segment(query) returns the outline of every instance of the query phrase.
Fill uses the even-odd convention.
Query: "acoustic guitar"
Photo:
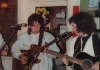
[[[79,52],[76,56],[76,57],[65,56],[67,57],[65,58],[72,62],[78,65],[80,65],[78,66],[82,68],[80,69],[86,70],[90,70],[92,66],[95,62],[99,61],[99,58],[100,56],[93,57],[90,55],[84,52]],[[65,55],[51,50],[47,49],[45,53],[53,55],[60,58],[64,57]],[[41,50],[41,48],[37,47],[39,48],[33,47],[35,50],[33,51]],[[43,48],[42,49],[43,51]]]

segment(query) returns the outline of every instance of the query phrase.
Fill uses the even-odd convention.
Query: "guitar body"
[[[74,64],[75,70],[85,70],[83,69],[87,70],[85,69],[90,69],[95,62],[99,61],[99,56],[94,57],[89,55],[90,54],[88,54],[84,52],[79,52],[76,56],[77,59],[83,60],[83,66],[77,65],[79,64]]]
[[[23,67],[23,70],[31,70],[32,69],[32,67],[34,64],[40,63],[41,61],[40,59],[38,59],[38,55],[40,54],[35,52],[33,53],[33,51],[32,50],[21,50],[22,53],[26,53],[24,54],[28,58],[27,64],[23,64],[22,68]],[[31,53],[32,53],[32,54]],[[31,55],[30,54],[31,54]]]

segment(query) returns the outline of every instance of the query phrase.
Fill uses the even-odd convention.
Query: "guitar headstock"
[[[57,37],[57,39],[58,41],[65,40],[69,39],[72,35],[72,32],[65,32],[63,33]]]

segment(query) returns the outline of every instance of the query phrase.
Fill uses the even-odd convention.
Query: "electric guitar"
[[[38,59],[39,54],[42,52],[44,52],[44,48],[47,48],[54,43],[65,39],[65,40],[70,39],[68,38],[72,36],[72,33],[70,32],[66,32],[64,33],[63,33],[56,38],[50,42],[45,44],[45,45],[40,47],[40,46],[35,45],[31,45],[29,50],[21,50],[22,54],[23,52],[24,54],[28,59],[27,64],[25,64],[23,65],[24,69],[25,70],[31,70],[33,65],[37,63],[40,63],[41,61],[42,60]]]
[[[75,63],[77,66],[78,64],[80,68],[81,66],[81,69],[86,70],[90,70],[90,69],[95,62],[99,61],[99,58],[100,56],[93,57],[90,55],[84,52],[79,52],[76,56],[76,57],[65,56],[67,57],[65,58],[69,60],[68,61]],[[64,57],[65,55],[51,50],[47,49],[45,53],[53,55],[60,58]],[[41,51],[41,48],[39,46],[38,48],[34,47],[32,48],[36,49],[33,51],[37,51],[37,50]],[[42,50],[43,50],[44,49],[42,49]]]

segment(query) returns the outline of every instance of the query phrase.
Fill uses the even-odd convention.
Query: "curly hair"
[[[78,32],[83,32],[84,33],[91,34],[96,28],[96,24],[94,20],[93,16],[92,16],[86,12],[80,12],[78,13],[73,16],[69,18],[69,22],[71,25],[72,22],[76,24]]]
[[[43,19],[41,15],[36,13],[34,13],[28,17],[28,25],[33,25],[35,21],[39,22],[39,23],[41,26],[40,30],[44,29],[43,28]],[[27,33],[30,34],[31,34],[31,30],[32,29],[28,28]]]

